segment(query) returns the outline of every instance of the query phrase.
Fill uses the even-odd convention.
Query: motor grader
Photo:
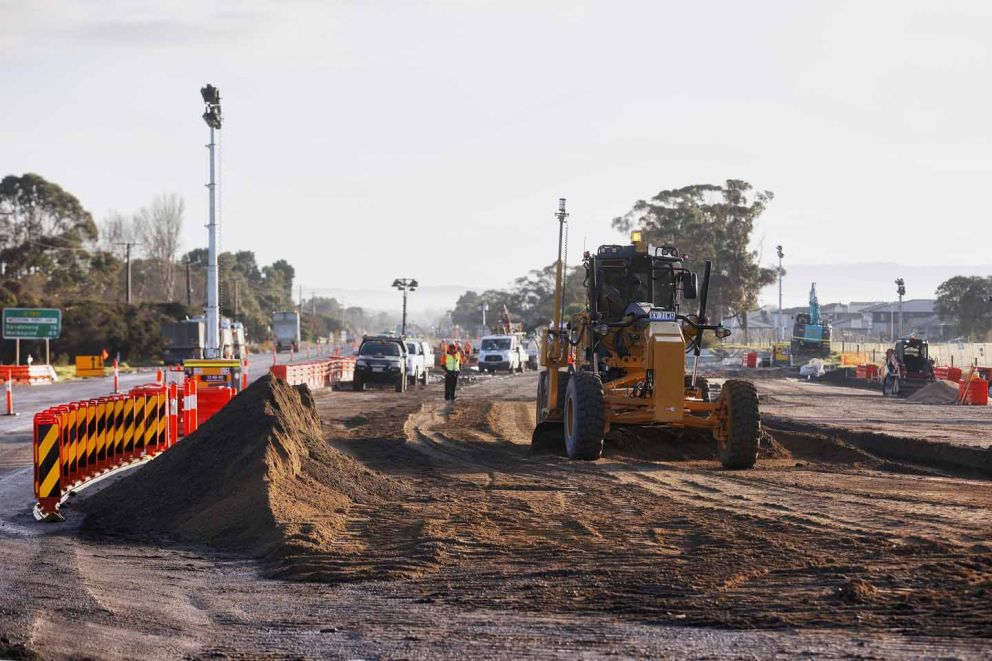
[[[603,245],[593,254],[584,254],[586,307],[563,324],[563,263],[561,257],[562,232],[566,215],[562,199],[559,208],[559,259],[557,263],[554,320],[542,337],[542,365],[537,394],[537,424],[531,444],[535,452],[562,452],[572,459],[593,460],[602,455],[605,436],[613,425],[711,429],[722,465],[730,469],[752,468],[756,460],[761,432],[757,393],[752,383],[741,380],[726,380],[716,401],[710,401],[707,384],[695,374],[704,331],[721,337],[731,334],[719,324],[707,324],[705,312],[711,263],[706,262],[703,282],[698,287],[696,275],[683,266],[682,256],[673,245],[652,247],[642,240],[642,233],[634,230],[630,245]],[[684,313],[685,301],[698,299],[699,305],[695,313]],[[686,373],[686,356],[692,354],[692,372]]]

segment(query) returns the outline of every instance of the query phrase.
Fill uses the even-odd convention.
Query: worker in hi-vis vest
[[[458,377],[461,363],[458,346],[455,342],[448,345],[448,351],[444,356],[442,366],[445,372],[445,401],[454,401]]]

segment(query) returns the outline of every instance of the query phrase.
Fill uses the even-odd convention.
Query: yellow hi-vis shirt
[[[445,354],[445,368],[449,371],[460,371],[460,358],[457,353],[455,354],[447,353],[449,354]]]

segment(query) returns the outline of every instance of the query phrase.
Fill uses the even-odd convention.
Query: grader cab
[[[681,255],[674,246],[649,247],[636,230],[629,245],[606,245],[584,256],[586,308],[563,324],[561,251],[556,285],[555,318],[542,339],[543,370],[539,377],[537,400],[537,424],[532,441],[534,452],[562,452],[572,459],[592,460],[601,456],[605,436],[612,425],[667,426],[710,429],[718,446],[720,459],[724,467],[738,469],[754,466],[761,432],[757,393],[751,382],[728,379],[716,401],[711,401],[706,383],[694,371],[704,332],[713,332],[719,337],[729,336],[729,330],[707,322],[705,312],[710,270],[708,261],[701,287],[697,287],[697,276],[683,266]],[[685,301],[698,299],[700,304],[695,314],[684,314]],[[686,355],[694,356],[692,372],[686,374]],[[560,201],[559,220],[564,226],[564,200]]]

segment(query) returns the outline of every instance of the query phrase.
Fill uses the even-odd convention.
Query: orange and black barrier
[[[64,520],[58,509],[69,493],[128,465],[149,459],[175,445],[177,441],[195,431],[198,425],[196,383],[180,374],[182,380],[136,387],[127,393],[59,405],[40,412],[34,418],[34,490],[37,501],[34,514],[39,520],[54,521]]]

